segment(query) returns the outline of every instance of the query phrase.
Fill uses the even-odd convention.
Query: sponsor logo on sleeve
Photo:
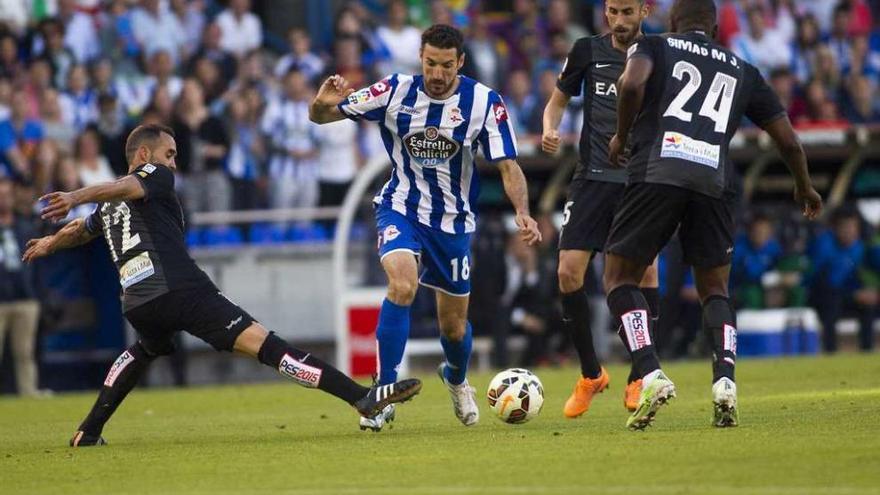
[[[686,135],[676,132],[665,132],[662,143],[660,156],[664,158],[675,158],[693,162],[710,167],[714,169],[718,168],[720,157],[720,146],[694,139]]]
[[[361,104],[370,101],[373,97],[371,93],[369,88],[365,88],[355,92],[348,96],[348,102],[353,105]]]
[[[636,51],[638,48],[638,43],[634,43],[634,44],[630,46],[630,47],[627,51],[627,58],[631,57]]]
[[[134,357],[126,350],[120,355],[111,367],[104,381],[104,386],[112,387],[119,376],[126,367],[134,361]]]
[[[500,102],[493,103],[492,109],[496,124],[500,124],[502,122],[507,121],[508,117],[508,113],[504,104]]]
[[[649,332],[648,324],[649,320],[647,311],[643,310],[635,310],[622,315],[621,319],[630,350],[634,351],[643,348],[652,344]]]
[[[374,97],[378,97],[387,92],[391,90],[391,84],[387,79],[375,83],[369,87],[370,94]]]
[[[156,171],[156,166],[152,164],[146,164],[142,167],[142,171],[148,174],[150,174]]]
[[[139,176],[142,178],[146,178],[148,175],[148,173],[143,171],[138,171],[137,174]]]
[[[322,370],[304,363],[295,359],[286,353],[282,358],[278,368],[281,374],[290,378],[301,385],[310,388],[317,388],[320,382]]]

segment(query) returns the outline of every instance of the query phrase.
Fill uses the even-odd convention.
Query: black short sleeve
[[[746,116],[759,127],[763,127],[773,121],[782,116],[786,115],[786,111],[782,105],[778,97],[771,87],[767,84],[763,77],[757,69],[750,65],[746,65],[745,75],[750,89],[747,94],[748,101],[744,112]]]
[[[644,57],[655,61],[658,59],[658,55],[660,48],[659,43],[663,43],[663,38],[656,36],[645,36],[637,42],[630,46],[627,52],[627,59],[634,57]]]
[[[155,198],[173,196],[174,192],[174,174],[169,168],[161,165],[155,165],[147,163],[136,169],[132,174],[140,181],[144,188],[145,192],[145,201]]]
[[[96,235],[103,231],[103,221],[102,217],[100,213],[101,206],[99,203],[95,208],[93,212],[85,219],[85,228],[88,233],[92,235]]]
[[[582,89],[592,57],[591,38],[581,38],[574,43],[568,55],[557,81],[557,88],[570,97],[575,97],[581,94]]]

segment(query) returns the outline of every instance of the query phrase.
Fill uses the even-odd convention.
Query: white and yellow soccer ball
[[[521,424],[527,422],[539,414],[543,406],[544,398],[543,385],[536,375],[526,369],[518,368],[512,368],[500,372],[492,379],[487,392],[487,397],[489,405],[497,417],[504,422],[512,424]]]

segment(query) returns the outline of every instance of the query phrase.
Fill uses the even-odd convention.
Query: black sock
[[[123,352],[112,365],[106,377],[97,399],[91,410],[78,429],[90,436],[100,436],[104,426],[121,403],[138,382],[156,356],[149,355],[142,345],[138,342]]]
[[[655,332],[659,319],[659,310],[660,302],[659,289],[655,287],[644,287],[640,289],[648,305],[652,321],[650,332],[651,341],[656,345]],[[627,384],[631,383],[639,379],[640,377],[634,363],[633,362]]]
[[[305,387],[319,389],[352,404],[366,395],[369,389],[360,385],[334,367],[308,353],[295,348],[273,333],[269,333],[258,354],[258,360],[264,364],[278,370],[282,375]]]
[[[597,378],[601,373],[601,367],[596,354],[591,332],[589,302],[586,292],[581,288],[571,293],[562,294],[563,318],[564,327],[570,337],[579,357],[582,376],[586,378]]]
[[[734,377],[736,353],[736,316],[731,306],[728,298],[716,295],[708,297],[702,307],[703,317],[703,326],[713,344],[713,384],[723,376],[735,381]]]
[[[608,293],[607,300],[610,311],[621,323],[619,335],[623,343],[630,353],[633,364],[637,371],[639,379],[653,371],[661,368],[650,333],[651,321],[647,300],[636,285],[623,285]]]

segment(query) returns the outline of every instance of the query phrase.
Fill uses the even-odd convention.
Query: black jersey
[[[579,146],[580,160],[574,175],[575,180],[587,178],[593,180],[622,183],[626,182],[626,169],[618,167],[610,167],[608,163],[608,143],[616,132],[617,122],[616,104],[617,100],[616,83],[622,72],[626,61],[626,54],[614,48],[610,34],[581,38],[574,43],[557,82],[557,88],[570,97],[578,96],[584,92],[583,121]]]
[[[699,31],[645,37],[630,48],[629,57],[647,57],[653,61],[653,71],[647,83],[643,105],[630,133],[631,155],[627,166],[629,182],[646,182],[678,186],[718,198],[733,190],[735,171],[728,158],[728,146],[744,115],[761,127],[786,114],[778,98],[755,68]]]
[[[111,253],[112,258],[119,272],[123,295],[123,310],[128,311],[170,291],[198,287],[211,282],[207,275],[198,267],[188,253],[185,242],[182,210],[174,189],[174,174],[169,168],[160,165],[144,164],[132,173],[144,187],[145,197],[138,200],[100,203],[86,221],[86,229],[91,233],[96,234],[102,231]]]

